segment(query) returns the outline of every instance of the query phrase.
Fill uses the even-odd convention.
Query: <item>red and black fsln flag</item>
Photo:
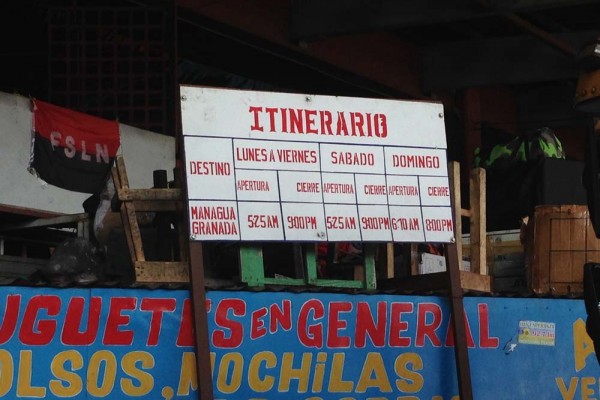
[[[38,100],[33,98],[33,136],[32,151],[30,159],[30,171],[49,184],[72,191],[95,194],[103,188],[120,145],[119,125],[117,121],[108,120],[67,109]]]

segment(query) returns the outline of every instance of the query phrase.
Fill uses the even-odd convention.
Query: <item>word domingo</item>
[[[307,134],[385,138],[388,134],[387,119],[386,115],[381,113],[372,113],[301,109],[272,107],[250,106],[249,110],[254,121],[250,127],[251,131],[265,132],[265,127],[268,132],[273,132],[296,134]]]
[[[0,348],[0,363],[2,370],[0,377],[0,397],[4,397],[11,393],[20,398],[46,398],[49,391],[53,397],[66,398],[82,398],[82,393],[86,393],[95,398],[103,398],[115,395],[131,397],[147,396],[154,388],[154,378],[151,372],[155,365],[155,360],[152,354],[144,351],[131,351],[118,358],[112,351],[100,350],[89,355],[87,351],[83,354],[76,350],[68,350],[60,352],[53,356],[48,371],[51,371],[52,377],[49,381],[43,382],[43,374],[31,374],[35,364],[40,364],[34,359],[36,352],[31,350],[21,350],[16,360],[9,351]]]
[[[348,396],[349,393],[363,394],[368,391],[380,393],[419,393],[425,386],[426,380],[420,372],[424,367],[424,362],[419,354],[412,352],[400,353],[388,361],[381,352],[368,352],[364,356],[346,363],[347,354],[340,352],[331,353],[323,352],[314,353],[308,352],[301,353],[287,352],[280,354],[266,349],[250,356],[237,352],[230,352],[222,354],[211,353],[214,374],[216,372],[215,386],[216,392],[232,394],[246,390],[246,384],[250,392],[268,394],[270,398],[286,398],[289,393],[305,393],[308,399],[316,399],[312,395],[324,394],[329,400],[334,393],[345,394],[342,399],[354,399]],[[378,394],[377,399],[385,399]]]
[[[440,168],[440,159],[438,156],[424,155],[401,155],[394,154],[392,157],[392,167],[409,168],[421,168],[436,169]]]
[[[50,133],[50,141],[53,151],[58,147],[63,148],[65,156],[68,158],[74,158],[79,150],[80,152],[80,158],[84,161],[92,161],[92,157],[88,152],[88,146],[86,140],[81,140],[77,143],[74,137],[69,135],[63,136],[59,131],[54,131]],[[91,154],[95,154],[95,162],[108,164],[110,161],[108,146],[107,144],[95,143],[95,148],[91,148]]]

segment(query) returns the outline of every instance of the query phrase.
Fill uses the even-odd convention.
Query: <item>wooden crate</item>
[[[493,268],[496,261],[503,258],[504,256],[524,253],[524,247],[520,240],[520,230],[508,230],[506,231],[501,231],[487,232],[486,237],[486,257],[488,272],[493,275]],[[470,259],[471,253],[470,234],[462,234],[462,251],[463,259]]]
[[[596,237],[590,221],[587,206],[583,205],[564,205],[560,206],[536,206],[533,219],[528,226],[526,250],[528,270],[528,282],[532,291],[538,294],[567,295],[579,295],[583,293],[583,267],[586,262],[600,262],[600,241]]]

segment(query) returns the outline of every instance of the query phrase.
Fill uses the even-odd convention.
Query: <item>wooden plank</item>
[[[250,245],[242,244],[239,251],[240,257],[240,280],[250,286],[263,286],[265,283],[264,267],[263,260],[262,246],[258,245]]]
[[[468,351],[466,327],[465,325],[466,321],[463,300],[462,286],[457,249],[456,243],[449,243],[445,248],[446,261],[450,296],[451,315],[452,319],[452,325],[455,341],[455,347],[454,352],[459,384],[459,395],[462,400],[473,400],[470,370],[470,365]]]
[[[533,237],[533,255],[529,270],[531,275],[531,288],[535,293],[542,294],[548,294],[550,290],[550,265],[551,237],[552,233],[550,229],[552,216],[556,216],[557,207],[536,207],[534,214]]]
[[[471,266],[471,271],[477,273],[484,275],[488,275],[486,250],[487,236],[485,219],[486,217],[486,181],[485,170],[481,168],[476,168],[471,171],[470,176],[470,186],[469,190],[470,198],[470,208],[472,215],[470,219]]]
[[[191,288],[191,296],[193,312],[194,333],[196,352],[196,374],[199,386],[198,390],[199,398],[206,400],[213,400],[214,396],[213,392],[212,371],[208,322],[206,303],[205,278],[203,246],[200,242],[189,241],[190,267],[189,265]]]
[[[136,212],[178,212],[182,210],[183,205],[183,201],[133,201],[134,209],[135,207]]]
[[[386,278],[393,278],[395,274],[395,254],[394,243],[386,243]]]
[[[141,234],[134,206],[130,203],[123,203],[122,207],[124,210],[124,214],[126,219],[126,223],[124,223],[124,227],[130,232],[131,237],[133,246],[132,248],[134,252],[137,261],[145,261],[145,258],[142,241]]]
[[[111,170],[111,172],[113,183],[115,190],[115,192],[122,188],[121,178],[120,177],[119,172],[116,166],[114,166]]]
[[[132,264],[135,266],[137,262],[141,262],[145,261],[140,232],[133,204],[125,202],[120,204],[120,210],[122,222],[130,253]],[[115,165],[112,170],[113,181],[116,191],[129,188],[129,184],[124,162],[123,158],[120,156],[116,156]]]
[[[136,252],[134,248],[134,241],[131,229],[131,225],[129,223],[129,217],[126,209],[125,204],[121,204],[120,213],[124,232],[128,246],[131,261],[134,266],[137,261],[137,257]]]
[[[362,281],[365,276],[365,269],[364,265],[355,265],[353,271],[353,279],[356,281]]]
[[[498,242],[487,239],[487,244],[486,253],[489,261],[493,260],[495,257],[505,255],[519,253],[524,253],[525,249],[523,244],[518,240],[498,241]],[[470,257],[471,247],[470,249],[470,244],[463,244],[463,255],[468,258]]]
[[[550,287],[549,283],[551,242],[551,218],[558,211],[558,207],[543,207],[537,206],[534,212],[533,225],[533,261],[528,269],[530,276],[530,284],[533,291],[538,294],[548,294]]]
[[[460,174],[460,165],[457,161],[448,162],[449,181],[452,199],[453,208],[453,212],[455,227],[454,231],[457,250],[457,254],[460,268],[462,265],[462,260],[463,256],[462,251],[462,210]]]
[[[491,276],[487,275],[483,275],[475,273],[468,271],[460,271],[460,280],[462,289],[466,291],[476,291],[486,293],[492,293],[492,283]]]
[[[122,201],[134,201],[138,200],[143,201],[173,201],[182,200],[182,191],[178,188],[160,188],[140,189],[122,188],[117,191],[119,200]]]
[[[129,189],[129,183],[126,171],[124,160],[122,156],[117,156],[115,162],[115,167],[118,174],[119,184],[118,189]]]
[[[448,271],[442,272],[387,279],[379,279],[377,282],[377,287],[382,290],[393,290],[421,292],[444,291],[448,291]],[[461,286],[464,291],[471,290],[486,293],[491,293],[492,288],[490,275],[482,275],[467,271],[460,271],[460,278]]]
[[[447,291],[448,287],[447,281],[448,283],[447,271],[428,274],[414,275],[403,277],[398,277],[387,279],[379,279],[377,282],[377,287],[382,290],[394,290],[416,292]]]
[[[136,282],[145,283],[186,283],[190,281],[189,274],[189,266],[187,262],[143,261],[137,261],[135,264],[136,278]]]
[[[414,243],[410,243],[411,263],[410,267],[411,269],[411,275],[418,275],[419,254],[418,253],[418,244]]]
[[[306,284],[305,280],[304,279],[296,278],[280,277],[274,278],[266,277],[262,280],[264,284],[276,285],[293,286],[305,286]]]
[[[524,253],[524,247],[522,243],[518,240],[508,240],[510,241],[493,242],[489,242],[488,245],[489,247],[487,251],[489,255],[494,256],[492,257],[503,255],[519,253]]]
[[[346,280],[330,279],[326,279],[320,278],[309,284],[311,285],[321,287],[325,287],[348,288],[363,288],[364,285],[362,280]]]

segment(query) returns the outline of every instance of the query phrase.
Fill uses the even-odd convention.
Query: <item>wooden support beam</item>
[[[134,209],[135,207],[136,212],[178,212],[183,210],[183,201],[133,201]]]
[[[176,283],[187,283],[190,281],[189,276],[189,266],[187,262],[154,261],[135,261],[136,282],[145,283],[155,283],[159,282]]]
[[[406,292],[447,292],[448,288],[448,271],[442,272],[384,279],[377,279],[377,285],[378,289],[385,290],[396,290]],[[461,271],[459,273],[462,290],[489,293],[491,290],[491,277],[487,275],[482,275],[467,271]]]
[[[148,189],[140,189],[122,188],[117,191],[118,199],[122,201],[181,201],[182,197],[182,192],[180,188]]]
[[[459,267],[462,266],[462,221],[463,211],[461,204],[461,193],[460,170],[460,163],[454,161],[449,163],[448,167],[450,188],[451,190],[452,202],[454,205],[453,210],[455,242],[457,245],[457,255],[459,262]]]
[[[194,333],[196,348],[196,375],[198,379],[198,394],[200,399],[205,400],[214,400],[212,377],[212,371],[210,351],[210,344],[208,324],[208,319],[206,305],[205,278],[203,256],[203,245],[199,242],[189,241],[191,293],[194,321]]]
[[[468,350],[463,300],[463,293],[461,285],[461,279],[457,254],[457,247],[456,243],[452,243],[446,246],[446,261],[448,277],[448,283],[450,287],[450,303],[452,315],[452,325],[455,341],[455,358],[458,376],[459,390],[460,399],[465,400],[471,400],[473,399]]]
[[[486,179],[485,170],[481,168],[476,168],[471,171],[470,176],[470,208],[471,212],[470,225],[471,268],[472,272],[484,275],[488,275],[486,248],[487,234],[486,229]]]
[[[393,278],[395,275],[395,254],[394,243],[386,243],[386,278]]]

